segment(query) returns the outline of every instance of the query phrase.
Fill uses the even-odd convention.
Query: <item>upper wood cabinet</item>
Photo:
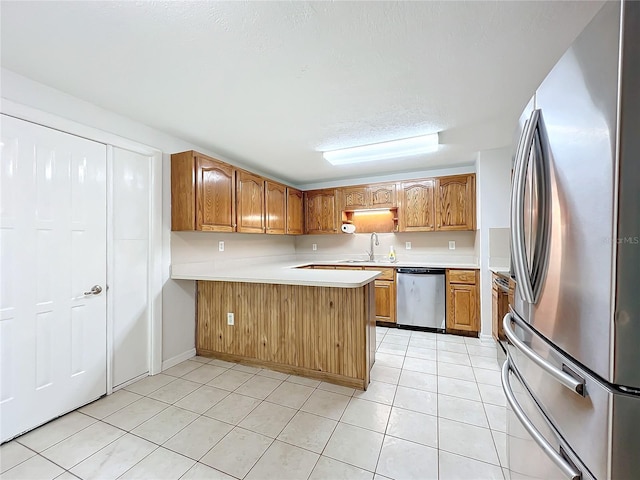
[[[476,213],[475,202],[475,173],[404,182],[400,183],[399,218],[399,230],[404,232],[419,231],[431,231],[474,230]]]
[[[436,230],[442,231],[465,230],[471,230],[475,229],[475,174],[467,174],[465,175],[457,175],[437,178],[435,199],[436,211]]]
[[[237,232],[248,233],[264,233],[264,214],[265,210],[264,205],[264,178],[245,171],[239,170],[237,174]]]
[[[341,207],[342,210],[376,209],[381,208],[396,208],[396,188],[395,184],[374,184],[340,188],[339,191],[342,200]]]
[[[285,234],[287,213],[286,212],[287,196],[286,192],[287,188],[284,185],[267,180],[264,182],[265,188],[265,230],[267,234]]]
[[[368,189],[369,191],[371,208],[393,208],[397,206],[396,195],[396,184],[377,184],[375,185],[370,185]]]
[[[305,222],[306,226],[305,230],[307,234],[332,234],[338,232],[338,219],[336,205],[336,189],[323,189],[305,192]]]
[[[206,231],[231,232],[235,231],[235,181],[236,171],[232,166],[193,151],[189,151],[171,155],[172,230],[177,231],[193,230]]]
[[[365,186],[358,186],[356,187],[348,187],[340,189],[342,196],[342,209],[346,210],[363,209],[370,208],[370,194],[368,188]]]
[[[399,230],[404,232],[433,231],[435,227],[434,195],[435,185],[435,179],[427,179],[418,181],[406,182],[401,182],[399,194],[400,198],[399,213]]]
[[[304,197],[302,191],[292,188],[286,187],[286,212],[287,216],[286,223],[286,233],[289,234],[299,235],[304,233]]]

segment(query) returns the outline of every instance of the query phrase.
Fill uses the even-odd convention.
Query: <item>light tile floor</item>
[[[378,327],[376,363],[372,370],[372,383],[366,392],[256,368],[197,357],[179,364],[159,375],[142,380],[22,436],[0,447],[1,479],[146,479],[377,479],[503,479],[505,455],[505,399],[501,388],[496,346],[468,338]]]

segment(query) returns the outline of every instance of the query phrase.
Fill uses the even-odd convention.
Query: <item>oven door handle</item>
[[[512,321],[522,326],[522,320],[508,312],[503,319],[503,328],[505,335],[510,342],[529,359],[563,385],[577,394],[581,396],[585,396],[585,379],[577,379],[560,369],[556,367],[543,358],[521,340],[517,336],[511,325]]]
[[[509,373],[511,369],[509,358],[507,358],[502,367],[502,382],[503,388],[508,404],[519,421],[536,443],[562,472],[565,474],[568,479],[575,480],[580,480],[582,476],[581,472],[574,467],[571,463],[567,462],[545,438],[527,417],[524,411],[517,401],[510,382]]]

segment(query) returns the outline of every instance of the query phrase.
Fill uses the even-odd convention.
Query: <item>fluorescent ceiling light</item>
[[[327,161],[333,165],[342,165],[404,157],[436,151],[438,148],[438,133],[427,135],[390,141],[338,150],[323,152],[323,156]]]

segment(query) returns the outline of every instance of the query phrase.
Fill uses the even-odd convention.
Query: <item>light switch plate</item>
[[[219,252],[223,252],[225,250],[225,246],[224,241],[219,241],[219,246],[218,244],[219,250]]]
[[[451,250],[455,250],[456,246],[456,242],[454,241],[449,241],[449,249]]]
[[[313,243],[315,244],[312,244],[312,249],[313,251],[317,251],[317,244]]]
[[[412,245],[411,242],[405,242],[405,248],[406,250],[410,250],[412,249]]]
[[[234,324],[234,313],[229,312],[228,314],[227,312],[227,324],[233,326]]]

